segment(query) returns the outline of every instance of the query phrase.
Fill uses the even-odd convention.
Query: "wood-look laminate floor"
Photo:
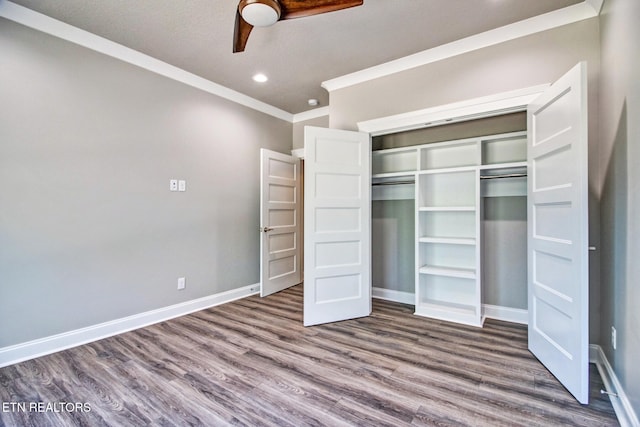
[[[119,426],[248,425],[299,426],[310,425],[339,426],[467,425],[472,426],[618,426],[610,401],[598,393],[602,385],[594,367],[591,371],[591,404],[582,407],[527,350],[526,327],[489,320],[482,329],[431,320],[413,315],[413,307],[375,299],[371,317],[308,328],[302,327],[302,290],[299,286],[264,299],[255,296],[30,361],[0,369],[0,426]],[[91,410],[67,412],[62,402],[89,404]],[[30,402],[43,402],[39,410],[29,411]],[[26,403],[25,411],[16,405]]]

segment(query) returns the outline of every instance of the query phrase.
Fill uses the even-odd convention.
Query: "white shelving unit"
[[[418,167],[418,149],[414,147],[402,148],[376,151],[372,153],[372,200],[399,200],[414,199],[415,195],[415,174]]]
[[[415,313],[419,315],[477,326],[482,326],[481,263],[481,232],[482,208],[481,197],[526,194],[526,131],[478,138],[473,138],[379,151],[373,153],[373,183],[377,183],[394,180],[415,181],[413,186],[416,203],[416,242]],[[388,186],[388,193],[403,194],[402,198],[407,198],[407,190],[400,190],[404,184]],[[393,194],[386,194],[386,198],[394,198]]]
[[[375,151],[372,154],[372,173],[373,177],[382,176],[397,176],[407,172],[412,173],[418,169],[418,149],[415,147],[409,147],[407,148],[400,148]]]
[[[405,199],[414,196],[416,203],[416,239],[415,314],[476,326],[482,326],[482,273],[481,234],[482,208],[481,197],[512,195],[526,195],[526,170],[527,142],[526,131],[504,134],[375,151],[372,156],[373,184],[373,199]]]
[[[435,144],[421,148],[421,169],[418,173],[417,197],[418,205],[416,221],[418,233],[416,247],[417,269],[415,314],[480,326],[480,306],[478,249],[478,198],[479,186],[478,170],[479,160],[478,141],[459,142]]]
[[[420,167],[416,191],[418,206],[416,214],[416,296],[415,313],[420,315],[477,326],[482,326],[481,262],[480,225],[482,217],[481,197],[491,194],[500,195],[506,190],[512,192],[526,191],[526,178],[520,177],[526,168],[526,133],[520,132],[481,138],[476,138],[424,145],[419,147]],[[506,181],[496,176],[517,175],[524,186],[510,178]],[[480,179],[485,176],[490,176],[495,179]]]

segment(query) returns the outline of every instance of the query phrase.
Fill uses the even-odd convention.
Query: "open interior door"
[[[263,297],[295,285],[301,283],[301,261],[300,256],[301,248],[300,243],[301,239],[300,210],[301,203],[300,192],[300,160],[291,156],[261,148],[261,159],[260,240],[261,254],[260,271],[261,283],[260,292]]]
[[[528,175],[528,267],[529,349],[582,404],[588,403],[589,390],[588,371],[588,295],[589,291],[588,270],[588,231],[587,92],[586,63],[580,63],[560,79],[529,105],[528,112]]]
[[[305,127],[304,230],[304,325],[308,326],[366,316],[371,313],[370,228],[371,219],[370,156],[370,136],[365,133],[310,127]]]

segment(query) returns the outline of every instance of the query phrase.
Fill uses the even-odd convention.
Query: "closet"
[[[413,295],[416,314],[479,326],[492,309],[503,314],[511,311],[527,313],[530,349],[581,403],[588,403],[588,314],[589,291],[587,63],[581,62],[551,84],[521,89],[357,123],[359,132],[305,126],[305,239],[304,322],[306,326],[367,316],[371,313],[371,294],[390,292]],[[527,128],[504,130],[389,146],[377,146],[376,138],[434,128],[442,125],[526,111]],[[397,237],[411,220],[402,212],[409,206],[413,216],[413,237]],[[395,256],[396,263],[380,264],[380,253],[409,253],[412,246],[413,256]],[[527,293],[527,304],[499,307],[513,297]],[[406,259],[413,259],[413,270],[402,280]],[[526,198],[526,216],[518,216],[522,200]],[[522,251],[505,245],[522,240]],[[526,223],[526,238],[519,239],[519,232]],[[505,262],[501,256],[506,252],[512,258]],[[412,293],[401,286],[413,287]]]
[[[527,233],[526,210],[527,179],[526,175],[527,139],[526,131],[512,131],[483,136],[426,143],[420,143],[420,138],[414,138],[410,146],[375,150],[372,154],[372,200],[373,288],[386,288],[401,294],[414,294],[415,314],[434,318],[477,326],[482,326],[485,317],[497,317],[506,320],[526,322],[527,294]]]

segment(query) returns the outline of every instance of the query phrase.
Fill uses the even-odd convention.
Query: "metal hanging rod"
[[[481,174],[480,179],[495,179],[508,178],[512,178],[527,177],[527,173],[513,173],[511,174],[491,175],[482,175]]]
[[[398,185],[415,184],[415,181],[413,180],[408,180],[404,181],[392,181],[378,182],[372,183],[372,186],[387,185]]]

